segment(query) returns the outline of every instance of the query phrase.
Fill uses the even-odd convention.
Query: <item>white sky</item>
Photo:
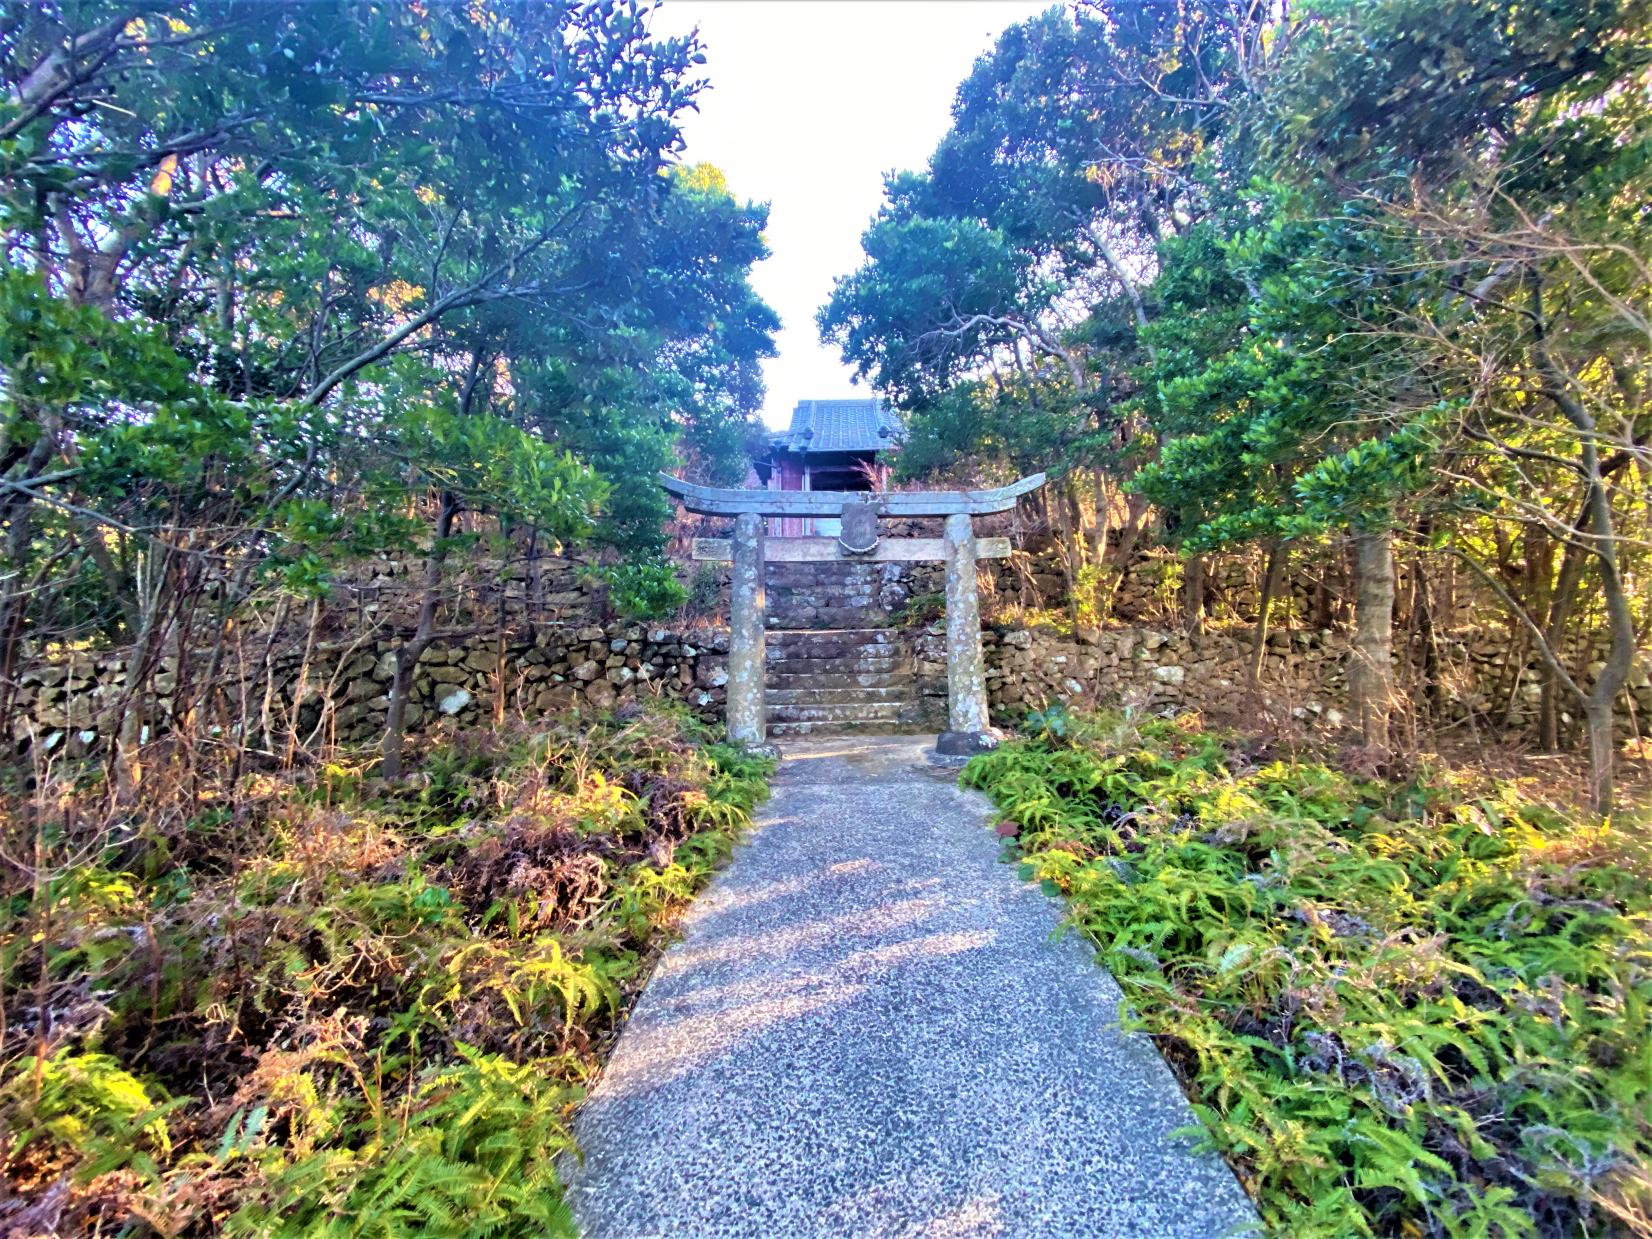
[[[797,400],[866,394],[832,348],[819,344],[813,314],[828,298],[834,278],[860,265],[859,236],[881,202],[883,174],[894,169],[921,168],[949,125],[954,90],[1003,29],[1050,7],[1056,0],[663,0],[650,25],[656,35],[679,35],[698,26],[707,54],[710,86],[684,124],[689,162],[710,161],[725,171],[734,195],[772,204],[767,237],[773,256],[754,270],[754,286],[782,318],[777,357],[765,363],[767,422],[783,426]]]

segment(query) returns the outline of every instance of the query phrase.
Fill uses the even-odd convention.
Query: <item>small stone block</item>
[[[999,745],[1001,737],[995,730],[976,732],[944,731],[937,736],[936,753],[943,756],[971,756],[990,751]]]

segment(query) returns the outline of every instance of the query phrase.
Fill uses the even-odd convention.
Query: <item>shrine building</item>
[[[899,443],[900,423],[879,398],[802,400],[795,406],[789,428],[768,437],[766,456],[753,462],[755,488],[777,491],[865,492],[883,488],[889,469],[885,454]],[[768,533],[779,537],[836,536],[839,532],[835,518],[772,517]]]

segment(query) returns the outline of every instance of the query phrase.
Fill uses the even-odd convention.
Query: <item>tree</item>
[[[866,263],[841,281],[820,317],[824,334],[909,413],[914,467],[948,468],[1036,450],[1095,473],[1097,528],[1114,485],[1150,502],[1162,535],[1185,553],[1193,579],[1204,554],[1260,542],[1268,559],[1251,668],[1260,669],[1269,607],[1289,547],[1337,541],[1350,547],[1356,587],[1350,678],[1364,741],[1378,755],[1388,750],[1395,689],[1396,546],[1412,574],[1410,607],[1432,648],[1429,576],[1448,551],[1501,599],[1543,665],[1543,739],[1557,741],[1562,702],[1583,713],[1597,807],[1609,806],[1614,709],[1647,622],[1632,582],[1646,543],[1645,224],[1646,77],[1652,56],[1646,0],[1554,5],[1535,0],[1337,0],[1324,4],[1074,5],[1008,29],[957,91],[951,127],[923,173],[892,176],[885,208],[864,236]],[[1055,510],[1072,513],[1070,478]],[[1070,564],[1086,540],[1066,537]]]
[[[1652,59],[1648,6],[1638,0],[1603,0],[1560,9],[1526,0],[1422,5],[1410,0],[1327,7],[1308,27],[1274,97],[1275,136],[1299,166],[1324,167],[1317,190],[1358,199],[1373,223],[1401,242],[1381,265],[1354,267],[1358,276],[1419,288],[1381,318],[1361,317],[1367,339],[1400,341],[1452,416],[1441,427],[1438,467],[1443,480],[1428,522],[1433,533],[1514,615],[1545,666],[1544,740],[1556,740],[1556,698],[1562,690],[1582,707],[1588,739],[1591,800],[1601,813],[1612,807],[1614,704],[1627,678],[1639,641],[1625,565],[1639,550],[1646,509],[1643,490],[1615,480],[1646,469],[1643,368],[1647,336],[1647,232],[1635,203],[1645,200],[1646,74]],[[1586,652],[1581,675],[1563,665],[1568,646],[1591,645],[1572,625],[1586,571],[1601,592],[1606,649],[1598,664]],[[1525,543],[1521,582],[1505,579],[1517,538]],[[1557,566],[1546,553],[1554,544],[1565,548]],[[1491,564],[1481,547],[1499,548]]]
[[[425,576],[440,583],[453,514],[465,507],[551,538],[592,535],[616,491],[585,464],[663,462],[679,439],[708,460],[761,399],[755,366],[775,326],[745,276],[762,252],[762,210],[734,202],[712,170],[675,171],[676,120],[701,86],[694,40],[650,40],[643,7],[627,0],[490,8],[453,3],[366,9],[347,3],[150,2],[7,6],[0,28],[0,63],[9,101],[0,107],[0,228],[8,265],[7,335],[30,344],[8,354],[0,460],[7,573],[0,588],[0,649],[11,667],[22,638],[61,631],[63,599],[78,598],[106,638],[144,649],[199,640],[206,611],[220,629],[268,581],[314,595],[340,560],[374,547],[409,547],[408,487],[433,489]],[[121,489],[113,462],[165,458],[176,466]],[[650,513],[614,508],[610,540],[634,544]],[[142,735],[144,657],[134,656],[130,735]],[[149,382],[114,359],[145,352],[170,356]],[[607,398],[558,405],[556,390],[604,391]],[[81,358],[73,346],[82,338],[108,341],[108,351]],[[38,583],[69,574],[75,591],[41,591]],[[421,619],[399,653],[430,639]],[[56,384],[39,382],[45,364],[60,367]],[[646,383],[608,382],[647,369]]]
[[[1406,280],[1346,280],[1348,271],[1371,272],[1391,263],[1389,239],[1359,209],[1317,219],[1310,199],[1278,187],[1249,197],[1249,226],[1167,247],[1163,285],[1180,293],[1186,313],[1168,314],[1153,329],[1164,339],[1148,369],[1155,398],[1147,418],[1159,431],[1160,458],[1144,468],[1136,483],[1149,498],[1182,511],[1189,527],[1183,535],[1195,547],[1220,548],[1258,539],[1273,548],[1342,531],[1353,544],[1357,596],[1350,686],[1365,745],[1378,753],[1389,747],[1388,723],[1394,697],[1392,666],[1393,552],[1397,500],[1422,484],[1437,396],[1419,374],[1399,335],[1376,337],[1358,327],[1390,318],[1408,294]]]
[[[959,380],[994,386],[999,401],[1039,393],[1034,422],[1061,407],[1069,420],[1059,453],[1040,462],[1063,476],[1052,489],[1070,583],[1107,554],[1118,485],[1148,455],[1133,371],[1154,346],[1146,330],[1157,314],[1153,291],[1158,246],[1172,240],[1209,209],[1209,185],[1197,172],[1204,151],[1227,130],[1226,116],[1285,39],[1258,37],[1275,15],[1271,5],[1236,14],[1230,7],[1092,3],[1050,12],[1007,30],[957,91],[953,124],[922,174],[890,178],[887,207],[862,239],[868,262],[839,283],[819,323],[861,371],[913,412],[927,400],[935,417],[937,395]],[[1139,537],[1146,507],[1131,500],[1117,546],[1123,559]],[[1086,532],[1079,480],[1088,474],[1092,515]]]

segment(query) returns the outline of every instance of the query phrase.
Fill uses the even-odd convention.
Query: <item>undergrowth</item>
[[[719,743],[683,714],[655,706],[626,718],[461,735],[428,751],[417,776],[386,788],[365,780],[366,756],[294,777],[226,770],[215,785],[165,788],[164,771],[148,775],[141,814],[108,817],[97,784],[61,777],[7,802],[0,930],[0,1235],[69,1234],[324,1236],[540,1236],[572,1233],[558,1184],[558,1158],[572,1150],[568,1116],[664,932],[746,824],[766,785],[767,764]]]
[[[1033,717],[1034,734],[972,760],[963,779],[991,796],[1009,821],[999,828],[1024,874],[1060,896],[1126,991],[1129,1021],[1151,1031],[1194,1102],[1205,1140],[1225,1154],[1258,1204],[1268,1233],[1300,1239],[1352,1236],[1564,1236],[1649,1235],[1652,1063],[1646,1013],[1652,1000],[1652,857],[1643,831],[1571,818],[1482,777],[1435,770],[1402,782],[1356,781],[1315,760],[1272,757],[1190,724],[1057,714]]]

